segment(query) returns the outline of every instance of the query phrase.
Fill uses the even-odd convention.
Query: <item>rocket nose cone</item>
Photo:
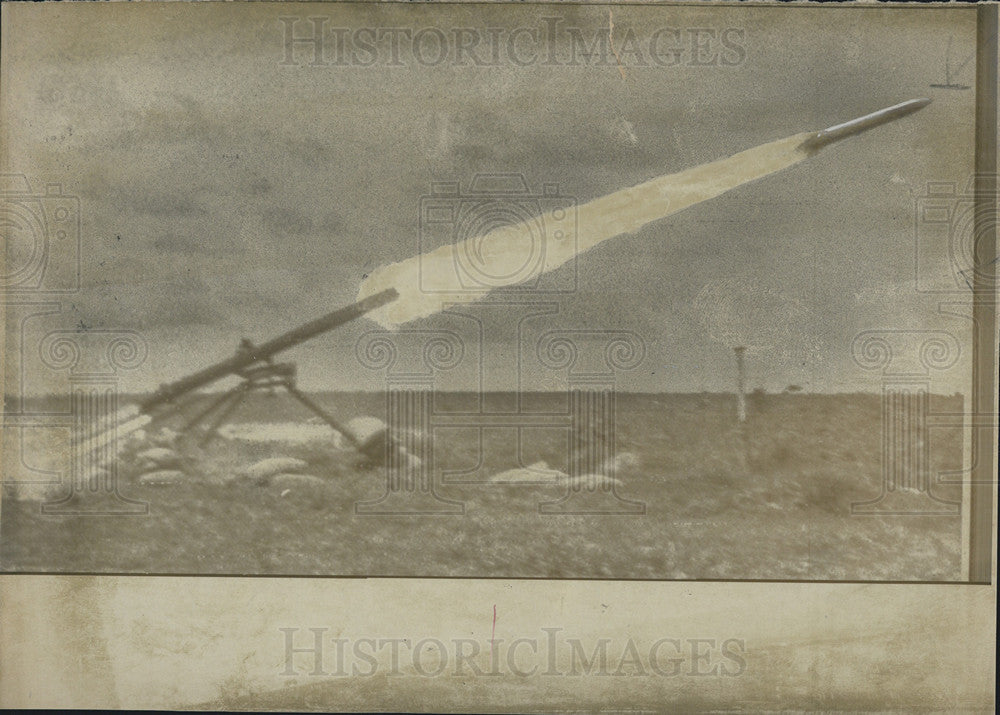
[[[927,106],[932,102],[932,98],[920,98],[907,101],[881,111],[887,113],[891,112],[891,115],[886,121],[911,114]]]

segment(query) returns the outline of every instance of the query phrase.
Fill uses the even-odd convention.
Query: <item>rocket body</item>
[[[908,115],[930,104],[931,100],[926,98],[907,101],[828,128],[817,132],[803,143],[803,148],[808,152],[813,153],[830,144]]]

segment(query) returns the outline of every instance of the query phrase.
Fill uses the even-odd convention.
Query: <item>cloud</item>
[[[166,100],[151,106],[132,108],[123,113],[123,119],[132,125],[108,137],[108,143],[118,149],[139,149],[152,146],[162,147],[179,144],[209,145],[223,143],[233,135],[231,127],[208,111],[204,102],[189,95],[173,93],[166,96]]]
[[[161,193],[153,186],[145,190],[141,188],[133,189],[120,189],[112,192],[108,198],[113,202],[122,207],[140,214],[145,214],[165,218],[178,217],[205,214],[205,210],[201,208],[192,196],[176,192]]]
[[[192,257],[218,254],[210,242],[196,240],[188,237],[172,233],[168,233],[154,239],[153,248],[157,251],[168,254],[179,254],[185,257]]]
[[[289,235],[304,235],[310,233],[313,228],[313,221],[312,217],[304,213],[288,207],[269,208],[263,212],[263,218],[265,229],[276,236]]]
[[[228,318],[206,296],[206,286],[199,280],[185,287],[172,280],[141,284],[120,284],[105,285],[93,288],[73,303],[73,312],[89,327],[139,330],[163,327],[224,324]]]

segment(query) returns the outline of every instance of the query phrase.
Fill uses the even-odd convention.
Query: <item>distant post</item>
[[[745,364],[744,357],[746,349],[744,346],[736,346],[734,352],[736,357],[737,373],[737,420],[742,423],[746,421],[747,412],[746,407],[745,384]]]

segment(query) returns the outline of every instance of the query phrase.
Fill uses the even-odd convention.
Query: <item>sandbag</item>
[[[137,471],[149,471],[154,468],[167,469],[173,469],[180,465],[181,461],[181,457],[175,450],[164,447],[154,447],[141,451],[136,455],[136,459],[139,466]]]
[[[346,427],[359,443],[364,444],[372,438],[380,433],[386,432],[387,426],[384,421],[376,417],[362,416],[350,420],[346,425]]]
[[[358,443],[358,450],[372,459],[383,460],[386,452],[387,426],[383,420],[375,417],[358,417],[349,421],[346,426],[347,429]]]
[[[272,457],[257,462],[241,471],[237,476],[237,480],[245,480],[256,483],[265,482],[276,474],[287,473],[299,473],[309,465],[304,460],[287,457]]]

